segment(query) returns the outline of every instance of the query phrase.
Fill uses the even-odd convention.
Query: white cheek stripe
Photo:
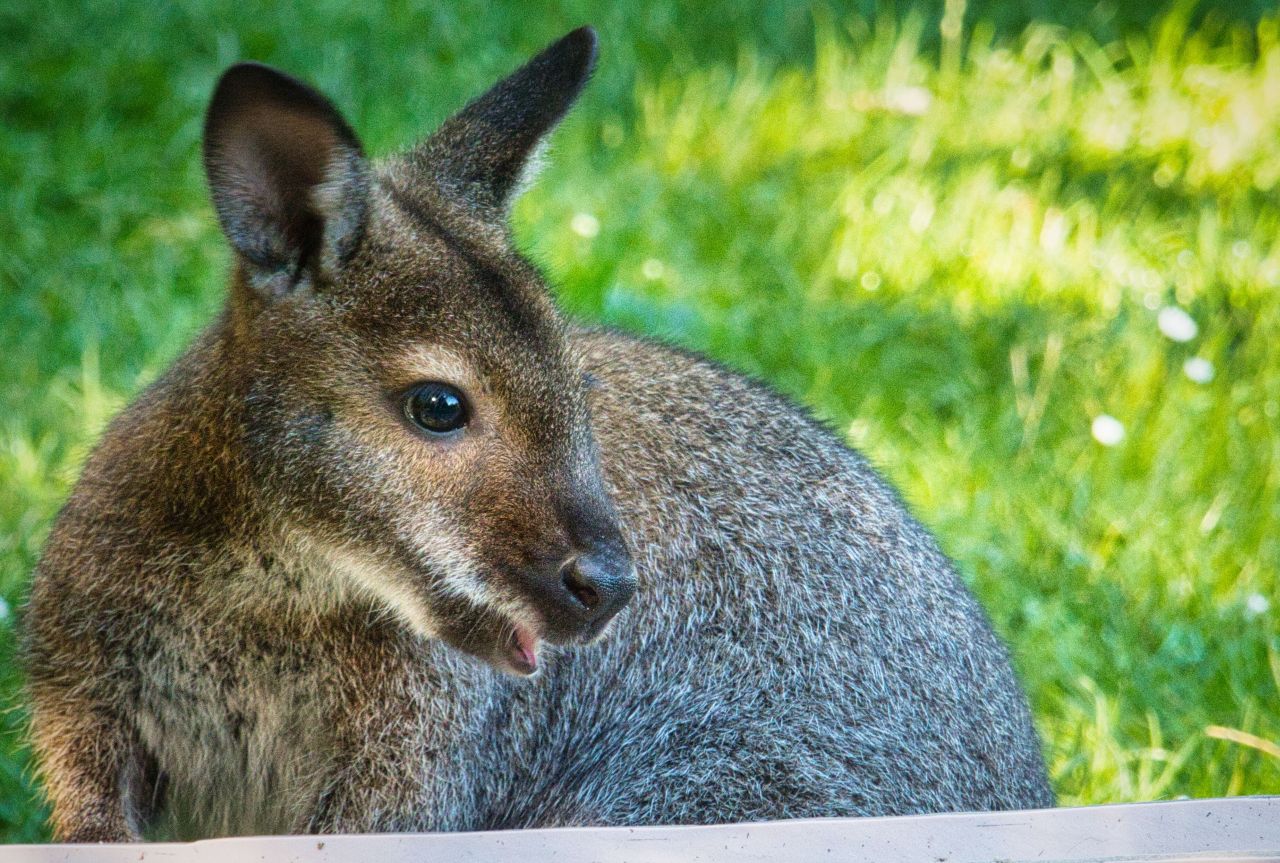
[[[540,617],[522,601],[502,595],[491,585],[485,582],[480,575],[471,569],[451,570],[444,580],[442,585],[446,593],[466,599],[478,606],[496,611],[502,616],[535,630],[539,629],[541,624]]]
[[[423,601],[390,571],[367,560],[340,549],[329,547],[326,551],[336,569],[351,581],[356,588],[380,601],[416,633],[425,638],[436,638],[439,630],[435,617]]]
[[[420,520],[415,524],[400,524],[400,533],[410,545],[421,550],[423,555],[438,572],[443,573],[440,589],[446,594],[467,600],[480,607],[495,611],[500,615],[536,630],[542,625],[539,616],[522,601],[508,596],[487,580],[464,550],[468,547],[465,541],[457,532],[440,527],[441,518],[433,521]]]
[[[381,565],[365,556],[325,542],[310,540],[306,544],[326,559],[328,566],[353,587],[378,602],[421,637],[434,639],[440,636],[439,618],[424,599],[395,568]],[[542,624],[541,617],[523,601],[502,595],[477,572],[461,554],[451,551],[444,554],[432,555],[432,563],[447,573],[441,585],[445,593],[465,599],[482,608],[493,611],[508,621],[539,631]]]

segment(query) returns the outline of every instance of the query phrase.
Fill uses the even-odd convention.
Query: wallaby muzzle
[[[499,648],[498,664],[521,675],[533,674],[538,668],[537,647],[540,638],[558,644],[587,644],[600,637],[614,617],[624,608],[636,591],[637,581],[631,559],[621,544],[617,542],[574,553],[559,566],[551,570],[525,572],[518,579],[520,586],[541,619],[542,627],[537,631],[517,622]]]
[[[540,618],[541,630],[537,635],[554,644],[587,644],[599,638],[614,617],[627,605],[637,589],[635,569],[621,530],[618,515],[600,479],[598,466],[593,455],[578,455],[575,472],[580,477],[550,491],[551,505],[544,510],[543,525],[557,524],[555,538],[547,537],[544,547],[550,554],[533,564],[520,567],[515,574],[516,587]],[[529,515],[541,509],[535,505]]]

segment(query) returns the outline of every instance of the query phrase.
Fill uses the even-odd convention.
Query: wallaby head
[[[565,36],[457,114],[415,149],[377,164],[367,161],[356,136],[331,103],[311,87],[263,65],[243,64],[228,69],[217,86],[205,123],[205,163],[214,204],[236,259],[221,351],[240,392],[242,447],[254,498],[266,502],[266,515],[339,561],[334,577],[350,579],[418,630],[519,674],[536,670],[538,642],[581,642],[597,637],[635,590],[634,572],[600,473],[587,407],[588,381],[568,347],[563,323],[538,272],[511,247],[506,212],[542,142],[582,89],[594,65],[596,34],[584,27]]]

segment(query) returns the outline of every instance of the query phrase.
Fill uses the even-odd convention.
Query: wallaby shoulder
[[[769,385],[698,354],[664,342],[601,328],[578,328],[571,338],[595,384],[592,393],[596,432],[606,455],[606,473],[616,470],[620,481],[652,483],[695,509],[720,506],[725,516],[746,520],[768,519],[779,525],[808,524],[842,532],[852,525],[829,523],[833,514],[827,507],[813,508],[814,501],[836,497],[842,501],[840,518],[857,517],[856,529],[868,536],[892,536],[903,530],[919,530],[915,521],[903,517],[904,506],[898,496],[861,454],[845,445],[828,425]]]

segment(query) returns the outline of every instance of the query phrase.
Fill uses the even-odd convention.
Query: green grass
[[[555,143],[551,167],[517,210],[518,234],[575,314],[673,338],[765,378],[813,407],[883,467],[957,560],[1011,645],[1032,698],[1062,803],[1280,792],[1280,760],[1232,731],[1280,741],[1280,419],[1280,23],[1260,1],[1211,6],[1074,2],[900,7],[705,2],[695,16],[673,3],[557,4],[530,20],[520,4],[392,4],[374,16],[343,0],[249,13],[239,4],[52,4],[18,0],[0,10],[0,595],[16,610],[51,519],[105,420],[163,368],[219,305],[227,259],[205,198],[197,153],[201,110],[219,68],[245,56],[285,66],[330,91],[376,154],[404,145],[544,41],[586,20],[604,33],[601,72]],[[0,835],[12,841],[45,836],[21,739],[20,672],[13,663],[17,611],[0,623],[0,692],[13,703],[0,744]],[[1194,339],[1175,343],[1158,329],[1157,310],[1181,307],[1199,324]],[[1107,448],[1090,436],[1091,421],[1104,413],[1124,423],[1124,440]],[[1183,362],[1197,356],[1213,363],[1211,382],[1190,381]]]

